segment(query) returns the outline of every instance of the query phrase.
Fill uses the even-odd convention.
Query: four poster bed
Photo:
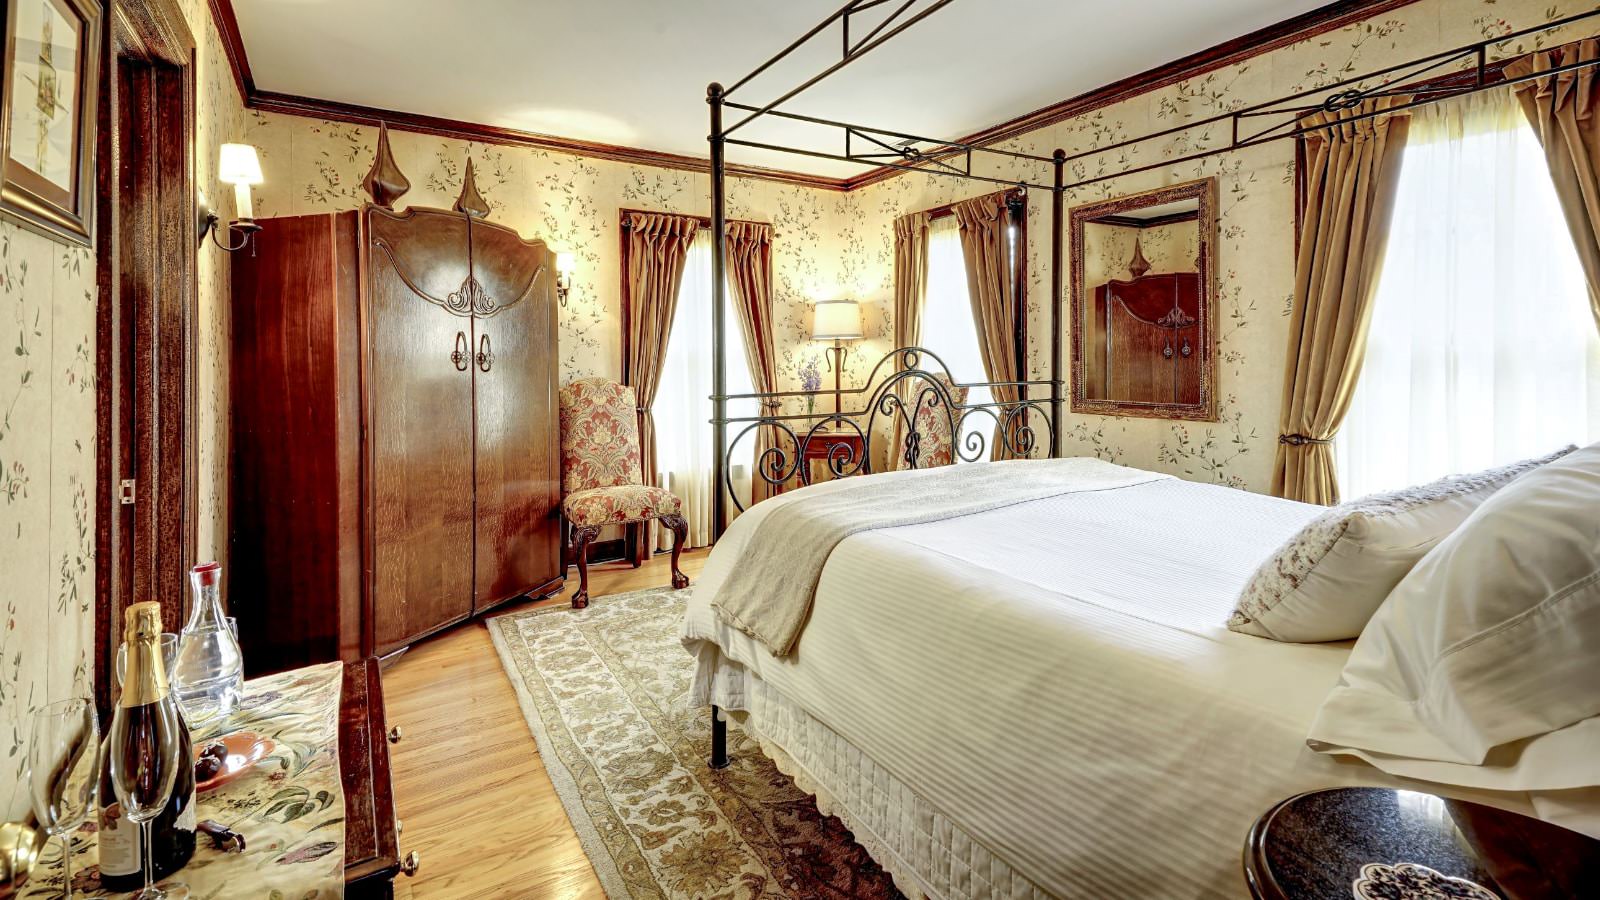
[[[1480,44],[1084,153],[1037,156],[784,113],[776,107],[950,2],[909,0],[852,44],[850,17],[882,2],[853,0],[732,87],[710,86],[712,233],[726,233],[724,147],[736,145],[899,168],[1051,194],[1050,375],[1030,380],[1021,353],[1012,379],[965,383],[922,347],[895,348],[833,413],[785,414],[780,405],[804,392],[726,395],[723,245],[714,242],[714,447],[766,430],[768,440],[751,476],[775,486],[797,478],[811,443],[843,430],[858,437],[826,455],[828,480],[745,507],[734,493],[733,452],[751,453],[748,440],[716,456],[712,480],[742,513],[729,525],[724,503],[713,503],[714,550],[692,593],[681,636],[698,663],[689,701],[711,706],[711,767],[729,766],[731,752],[765,752],[829,813],[838,815],[906,893],[934,896],[1239,896],[1244,889],[1238,853],[1252,820],[1275,802],[1304,790],[1354,784],[1407,786],[1528,812],[1533,795],[1408,781],[1351,759],[1312,752],[1305,743],[1313,719],[1350,653],[1351,641],[1292,645],[1229,631],[1224,624],[1251,572],[1324,508],[1081,459],[1062,459],[1063,192],[1093,182],[1310,133],[1305,118],[1408,86],[1411,106],[1504,83]],[[1221,121],[1232,123],[1232,141],[1128,172],[1068,182],[1068,161]],[[844,58],[772,103],[745,106],[728,98],[780,59],[834,24],[844,31]],[[731,136],[761,115],[796,119],[842,131],[842,154],[778,147]],[[955,441],[959,460],[1002,462],[924,468],[918,432],[932,419],[958,437],[968,416],[995,425]],[[1038,166],[1050,178],[1005,180],[974,172],[973,161],[992,154]],[[1008,399],[967,404],[965,388],[1013,388]],[[1270,114],[1287,120],[1246,136],[1239,125]],[[761,415],[729,416],[733,400],[757,401]],[[1419,91],[1415,79],[1437,71],[1457,73]],[[730,736],[728,714],[739,716],[744,728]],[[746,115],[725,128],[726,110]]]

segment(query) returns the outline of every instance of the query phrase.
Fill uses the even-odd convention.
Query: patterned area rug
[[[732,765],[719,773],[708,768],[710,729],[708,710],[686,705],[694,664],[677,639],[687,594],[664,588],[598,598],[587,610],[547,609],[496,617],[487,623],[552,780],[604,889],[610,898],[779,898],[794,897],[861,898],[899,897],[889,876],[867,855],[837,818],[821,815],[814,802],[762,754],[758,744],[730,723],[728,734]]]

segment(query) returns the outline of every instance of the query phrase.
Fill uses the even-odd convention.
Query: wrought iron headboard
[[[736,490],[733,475],[735,454],[754,453],[755,443],[742,440],[764,428],[771,428],[774,440],[755,461],[751,477],[774,487],[799,479],[810,483],[809,462],[821,461],[831,479],[873,472],[875,440],[890,440],[888,460],[918,469],[926,463],[918,420],[924,410],[941,417],[950,432],[952,461],[976,462],[990,455],[991,438],[982,430],[964,431],[970,416],[987,417],[1006,457],[1026,457],[1051,450],[1054,425],[1049,413],[1051,380],[957,382],[940,356],[922,347],[902,347],[892,350],[876,363],[862,386],[840,389],[841,409],[836,412],[785,413],[780,410],[785,399],[835,396],[835,390],[788,391],[727,395],[728,402],[755,400],[762,414],[721,418],[731,437],[724,452],[723,481],[720,487],[740,511],[746,509]],[[973,388],[1016,388],[1017,399],[957,403],[951,387],[968,396]],[[808,448],[817,441],[825,442],[825,455],[808,458]],[[842,433],[857,439],[860,449],[851,441],[828,440]],[[859,408],[843,409],[843,403],[865,400]]]

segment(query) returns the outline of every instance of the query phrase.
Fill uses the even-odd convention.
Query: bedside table
[[[1524,900],[1600,896],[1600,841],[1526,816],[1424,793],[1383,788],[1347,788],[1311,792],[1287,799],[1266,812],[1251,828],[1244,851],[1244,872],[1255,900],[1349,900],[1353,898],[1412,900]]]
[[[811,467],[814,462],[826,462],[836,451],[840,458],[852,460],[851,467],[857,464],[865,450],[865,444],[862,436],[853,431],[817,431],[805,446],[800,466],[798,468],[800,478],[803,485],[812,484]],[[774,486],[774,493],[781,493],[787,487],[787,483]]]

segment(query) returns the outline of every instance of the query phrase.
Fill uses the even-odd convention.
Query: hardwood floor
[[[534,741],[484,625],[476,620],[412,647],[383,674],[387,721],[403,728],[402,742],[391,747],[395,800],[402,827],[401,853],[418,850],[422,863],[415,879],[397,878],[397,895],[427,900],[446,898],[601,898],[605,897],[541,762]],[[591,597],[670,584],[668,557],[661,554],[637,569],[620,562],[591,567]],[[568,603],[578,581],[575,568],[562,595],[547,601],[508,606],[495,614]],[[708,551],[686,551],[681,567],[692,580],[698,577]]]

